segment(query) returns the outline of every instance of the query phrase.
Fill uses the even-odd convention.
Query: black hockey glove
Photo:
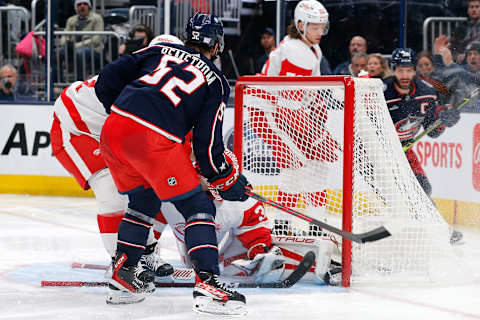
[[[448,107],[440,112],[440,118],[442,122],[442,124],[448,127],[452,127],[453,126],[459,121],[460,117],[460,113],[456,108],[452,106],[448,106]]]
[[[217,189],[221,197],[226,200],[233,201],[245,201],[249,198],[245,193],[247,188],[251,189],[251,186],[248,182],[245,176],[239,172],[231,165],[229,168],[220,174],[207,180],[211,185]]]

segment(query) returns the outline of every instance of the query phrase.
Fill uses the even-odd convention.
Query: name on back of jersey
[[[201,59],[200,54],[192,54],[183,50],[171,47],[162,46],[161,53],[164,54],[174,56],[182,60],[187,61],[202,72],[208,85],[214,82],[217,77],[216,73],[211,70],[210,66]]]

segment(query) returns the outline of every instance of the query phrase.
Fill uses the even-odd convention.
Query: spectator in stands
[[[365,39],[361,36],[354,36],[351,40],[349,44],[349,48],[350,56],[352,58],[357,53],[362,53],[366,54],[367,50],[367,43]],[[353,75],[353,73],[351,67],[351,59],[339,64],[335,69],[334,68],[333,74],[338,75]]]
[[[470,43],[467,49],[467,63],[469,62],[472,66],[461,66],[454,61],[452,52],[450,48],[450,42],[446,34],[436,38],[434,44],[433,66],[429,67],[427,62],[425,67],[421,67],[420,70],[423,70],[419,78],[429,83],[436,91],[440,105],[458,105],[467,96],[469,96],[472,91],[480,82],[480,78],[477,71],[480,64],[478,58],[479,57],[480,43],[475,41]],[[476,109],[476,104],[470,103],[461,110]],[[419,57],[427,57],[430,55],[422,52]]]
[[[10,64],[7,64],[0,68],[0,101],[31,100],[34,96],[34,91],[31,85],[28,84],[28,82],[19,80],[18,72],[14,66]]]
[[[76,80],[87,79],[89,74],[94,74],[98,71],[100,62],[100,57],[103,52],[104,46],[102,36],[63,36],[60,41],[60,45],[65,46],[60,49],[61,61],[66,55],[68,60],[73,62],[73,54],[76,54],[76,61],[77,71]],[[65,31],[104,31],[104,23],[102,17],[98,14],[91,11],[92,7],[90,0],[75,0],[75,6],[77,14],[68,18],[66,25]],[[91,66],[92,56],[94,61],[95,66]],[[84,75],[83,68],[85,68],[86,73]],[[67,53],[65,53],[65,47],[67,48]]]
[[[350,74],[357,78],[361,70],[367,71],[367,65],[368,57],[366,53],[357,53],[353,55],[350,66],[351,73]]]
[[[434,70],[435,68],[434,69],[433,55],[428,51],[421,51],[417,56],[418,61],[417,66],[417,76],[421,79],[428,78]]]
[[[416,70],[418,79],[425,81],[433,87],[436,91],[439,102],[442,105],[448,104],[450,99],[451,92],[444,83],[444,75],[442,71],[454,62],[450,52],[450,58],[441,50],[444,50],[440,47],[437,39],[434,46],[434,52],[440,62],[434,63],[434,56],[428,51],[422,51],[417,56],[417,65]],[[441,58],[444,53],[445,59]],[[435,69],[435,65],[437,66],[437,70]],[[445,60],[445,63],[441,60]]]
[[[388,63],[387,59],[383,58],[381,54],[377,53],[373,53],[373,54],[368,55],[367,64],[367,71],[370,78],[377,78],[384,79],[390,76],[391,76],[391,71],[388,65]]]
[[[263,66],[267,60],[271,51],[275,49],[275,33],[273,29],[269,27],[266,27],[261,33],[260,43],[265,53],[256,60],[255,71],[256,73],[260,73],[262,70]]]
[[[468,71],[476,75],[480,75],[480,41],[472,41],[466,48],[465,54],[466,56],[466,66]]]
[[[146,25],[142,24],[137,24],[129,33],[126,42],[120,45],[118,51],[119,55],[128,54],[132,53],[140,49],[147,47],[150,42],[154,37],[152,30]]]
[[[469,43],[476,40],[480,40],[480,0],[468,0],[468,7],[467,11],[468,19],[465,23],[460,25],[454,32],[452,36],[452,41],[453,45],[452,47],[453,53],[456,58],[456,62],[460,64],[465,63],[465,49]]]

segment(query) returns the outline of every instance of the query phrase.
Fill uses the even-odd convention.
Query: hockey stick
[[[280,282],[268,283],[226,283],[225,285],[230,288],[289,288],[296,284],[310,269],[313,265],[316,257],[313,251],[309,251],[305,255],[295,270],[284,280]],[[108,282],[102,281],[41,281],[41,287],[104,287],[108,286]],[[155,282],[155,286],[159,288],[173,287],[176,288],[190,288],[194,287],[194,282],[165,282],[167,283],[159,282]],[[93,265],[81,264],[77,264],[81,266],[91,266]],[[97,264],[92,266],[98,266]]]
[[[416,143],[423,137],[431,132],[440,126],[442,123],[441,119],[437,119],[432,125],[427,128],[421,133],[415,137],[412,141],[407,143],[403,146],[403,151],[407,151]],[[479,90],[479,88],[475,88],[470,94],[469,96],[464,98],[462,103],[461,103],[456,107],[456,110],[459,110],[465,106],[474,96],[478,94]]]
[[[267,204],[283,211],[305,221],[337,234],[346,239],[359,243],[371,242],[375,241],[391,236],[390,232],[386,228],[382,226],[368,232],[360,234],[355,234],[345,231],[339,229],[335,227],[305,215],[292,209],[286,207],[274,201],[257,194],[252,191],[247,189],[245,192],[245,194],[263,203]]]
[[[105,265],[89,264],[85,264],[74,262],[73,262],[71,266],[71,268],[89,269],[102,270],[107,270],[108,268],[109,267]]]

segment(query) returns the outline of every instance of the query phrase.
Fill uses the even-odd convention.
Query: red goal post
[[[352,189],[352,176],[353,142],[353,126],[344,126],[344,165],[343,186],[344,194],[342,204],[342,212],[350,212],[350,214],[343,214],[343,218],[342,229],[348,232],[352,232],[351,209],[352,211],[352,199],[351,195]],[[243,106],[243,91],[245,86],[251,84],[273,84],[277,85],[296,83],[299,81],[299,77],[269,77],[246,76],[238,78],[235,87],[235,119],[234,132],[243,132],[242,124],[243,122],[243,112],[242,108],[236,106]],[[351,106],[348,111],[344,113],[344,119],[345,123],[351,123],[353,119],[354,84],[351,77],[341,76],[325,76],[321,77],[308,77],[302,78],[302,83],[309,84],[315,84],[319,83],[326,84],[342,84],[345,88],[345,101],[351,102]],[[351,241],[346,240],[342,242],[342,252],[347,253],[342,255],[342,265],[346,266],[342,270],[343,285],[347,287],[351,284],[349,279],[351,271],[350,268],[351,264],[349,260],[351,256]],[[243,134],[235,134],[234,143],[234,152],[239,160],[240,171],[242,168],[242,148]]]
[[[341,240],[343,286],[350,286],[350,282],[374,282],[385,277],[392,279],[435,279],[434,262],[445,257],[445,245],[449,245],[448,238],[448,226],[418,183],[408,164],[389,114],[383,95],[383,85],[380,79],[361,79],[347,76],[295,77],[275,77],[245,76],[238,78],[235,87],[234,151],[241,169],[253,185],[256,192],[288,207],[325,221],[346,231],[358,233],[367,231],[382,224],[393,229],[392,239],[384,239],[370,244],[353,244],[347,240]],[[266,208],[273,234],[312,236],[318,235],[318,231],[272,208]]]

